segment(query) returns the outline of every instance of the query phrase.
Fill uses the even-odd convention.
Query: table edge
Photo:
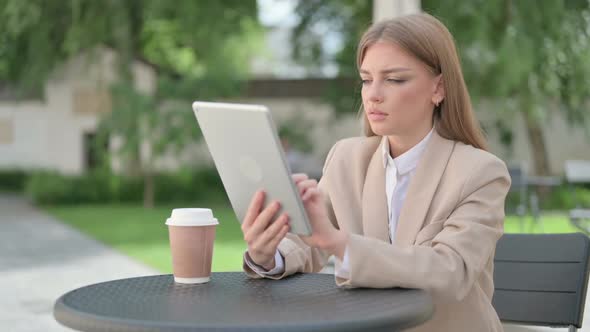
[[[160,274],[154,275],[117,279],[83,286],[69,291],[60,296],[56,301],[53,308],[53,315],[56,321],[64,326],[82,331],[95,332],[117,329],[128,331],[145,331],[157,329],[182,329],[194,331],[207,331],[213,329],[224,329],[238,331],[273,331],[277,330],[286,331],[314,331],[320,328],[330,331],[351,331],[361,329],[369,329],[376,331],[388,324],[388,329],[392,328],[392,320],[388,317],[373,318],[361,321],[339,321],[335,323],[319,324],[288,324],[280,323],[261,326],[243,326],[239,327],[232,325],[204,325],[197,327],[193,325],[170,322],[160,322],[156,324],[146,324],[146,322],[154,323],[150,320],[124,319],[114,317],[108,318],[71,308],[64,303],[64,298],[73,292],[89,287],[101,284],[131,279],[148,278],[152,277],[171,276],[171,274]],[[433,315],[435,309],[432,297],[427,291],[420,289],[411,289],[419,292],[430,301],[428,306],[422,310],[418,310],[416,314],[409,316],[402,321],[397,321],[394,327],[403,329],[418,326],[429,320]],[[239,272],[217,272],[221,273],[241,273]],[[96,326],[96,329],[91,326]]]

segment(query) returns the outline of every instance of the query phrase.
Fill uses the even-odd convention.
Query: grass
[[[239,224],[232,209],[226,204],[220,203],[212,204],[200,204],[159,206],[151,210],[145,209],[139,205],[96,205],[58,206],[44,207],[49,213],[84,233],[164,273],[172,273],[172,268],[167,226],[164,224],[174,207],[210,207],[219,222],[216,232],[212,270],[217,272],[224,271],[241,271],[242,257],[246,247]]]
[[[144,209],[139,205],[96,205],[62,206],[44,207],[48,212],[84,233],[164,273],[172,273],[167,227],[164,223],[173,208],[183,206],[179,204],[160,206],[150,210]],[[212,203],[202,202],[189,205],[195,207],[210,207],[220,223],[216,232],[212,270],[217,272],[224,271],[240,271],[242,264],[242,256],[246,248],[239,225],[231,208],[227,202],[216,202]],[[564,214],[549,214],[543,216],[540,223],[534,223],[531,217],[524,217],[522,225],[520,218],[513,216],[507,217],[505,223],[505,233],[516,233],[522,232],[531,233],[566,233],[579,231],[571,225]]]

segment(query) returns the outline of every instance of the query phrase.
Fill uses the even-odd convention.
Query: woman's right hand
[[[275,267],[275,253],[280,242],[286,235],[290,228],[288,215],[285,212],[272,221],[272,219],[280,209],[280,202],[274,201],[261,211],[265,199],[265,195],[264,191],[257,191],[253,197],[241,227],[248,248],[247,250],[251,260],[268,271]]]

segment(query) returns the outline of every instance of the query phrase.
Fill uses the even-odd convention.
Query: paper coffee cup
[[[210,280],[213,251],[213,245],[215,237],[215,230],[218,222],[210,209],[198,208],[182,208],[178,209],[173,209],[171,216],[167,219],[165,224],[168,225],[174,278],[175,282],[195,284],[208,282]]]

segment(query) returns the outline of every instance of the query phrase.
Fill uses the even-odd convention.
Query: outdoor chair
[[[511,178],[511,185],[508,192],[512,195],[516,195],[516,204],[513,210],[507,212],[516,214],[519,217],[521,232],[524,231],[525,217],[528,211],[528,191],[527,178],[525,168],[523,164],[513,164],[508,166],[508,171]]]
[[[582,326],[585,299],[588,280],[590,239],[582,233],[573,233],[569,234],[506,234],[498,241],[494,261],[494,276],[495,290],[492,303],[502,322],[530,325],[558,327],[568,327],[570,331],[575,331]]]
[[[583,206],[580,197],[578,197],[575,185],[586,184],[590,184],[590,161],[582,160],[567,160],[565,163],[565,171],[566,179],[569,185],[571,193],[575,203],[575,208],[569,211],[570,222],[576,227],[585,233],[590,234],[590,206]]]

